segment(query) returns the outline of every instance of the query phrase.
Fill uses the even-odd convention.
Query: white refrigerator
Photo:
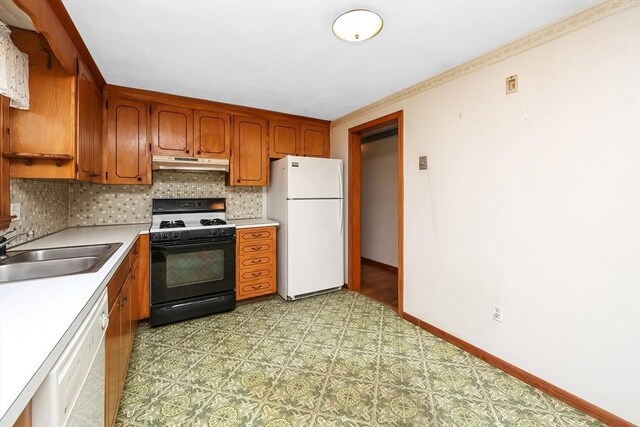
[[[280,223],[277,234],[277,291],[284,299],[291,300],[339,289],[344,285],[344,238],[342,160],[306,157],[289,156],[271,163],[271,180],[267,195],[267,216]]]

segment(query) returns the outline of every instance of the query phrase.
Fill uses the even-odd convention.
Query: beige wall
[[[361,256],[373,260],[389,265],[397,267],[398,228],[397,188],[397,137],[394,136],[361,145],[361,174],[362,178],[361,191]]]
[[[404,110],[405,135],[404,228],[404,311],[420,318],[638,425],[640,421],[640,9],[636,8],[607,18],[549,43],[389,105],[385,105],[358,118],[332,126],[332,156],[348,161],[347,136],[349,128],[397,110]],[[505,76],[519,75],[519,93],[505,96]],[[503,304],[504,324],[491,320],[492,303]],[[417,171],[418,155],[429,155],[429,170]]]

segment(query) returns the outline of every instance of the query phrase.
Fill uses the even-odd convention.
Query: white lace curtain
[[[29,75],[28,56],[20,51],[19,51],[10,38],[11,31],[6,24],[0,21],[0,94],[10,98],[10,106],[16,108],[25,110],[29,109]]]

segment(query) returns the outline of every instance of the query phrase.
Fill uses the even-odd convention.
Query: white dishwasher
[[[32,427],[44,427],[103,426],[104,420],[105,344],[105,334],[108,323],[108,314],[107,293],[106,289],[94,306],[34,396],[32,410]]]

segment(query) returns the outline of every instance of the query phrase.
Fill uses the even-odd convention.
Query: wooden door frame
[[[403,274],[404,270],[403,259],[404,226],[403,222],[403,203],[404,199],[403,190],[404,177],[403,168],[403,111],[400,110],[349,129],[348,187],[349,191],[348,210],[348,286],[349,290],[359,292],[361,288],[361,137],[363,133],[383,128],[396,123],[398,127],[397,143],[398,165],[398,222],[397,226],[398,240],[398,313],[403,315]]]

